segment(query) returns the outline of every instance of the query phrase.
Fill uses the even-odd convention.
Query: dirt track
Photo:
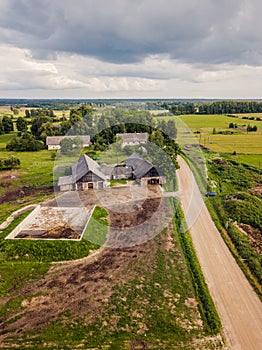
[[[178,161],[181,168],[177,171],[179,183],[179,188],[181,195],[181,202],[200,263],[212,296],[222,321],[223,329],[229,349],[244,350],[255,350],[262,349],[262,304],[243,274],[228,249],[215,226],[205,205],[192,173],[185,161],[179,156]]]

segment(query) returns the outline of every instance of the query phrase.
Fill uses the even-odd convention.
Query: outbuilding
[[[65,136],[48,136],[46,139],[46,145],[48,146],[48,150],[59,150],[61,141],[66,138],[72,139],[79,138],[81,139],[83,143],[83,147],[89,147],[90,143],[90,136],[88,135],[78,135],[80,136],[74,135],[67,135]]]

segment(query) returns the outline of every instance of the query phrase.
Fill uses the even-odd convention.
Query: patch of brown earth
[[[80,235],[73,230],[72,229],[69,225],[64,225],[66,226],[59,226],[39,234],[35,235],[28,232],[21,231],[15,238],[19,238],[36,239],[34,238],[43,239],[79,239]]]
[[[5,191],[5,192],[0,198],[0,204],[20,199],[30,195],[49,194],[53,192],[53,187],[38,188],[34,188],[28,187],[30,188],[24,187],[11,187],[10,183],[6,183],[5,187],[10,188]]]
[[[138,267],[143,259],[143,264],[148,267],[152,264],[155,250],[149,242],[141,246],[130,249],[104,249],[94,262],[87,264],[81,262],[72,266],[68,265],[51,269],[46,278],[24,288],[20,293],[24,298],[23,305],[25,309],[21,311],[23,315],[20,319],[10,325],[6,323],[7,319],[2,316],[1,323],[0,342],[3,335],[8,333],[12,330],[16,329],[15,334],[20,336],[24,331],[40,329],[46,326],[60,317],[63,317],[64,313],[68,310],[73,313],[75,318],[85,317],[85,322],[88,324],[95,322],[103,312],[113,291],[115,285],[120,286],[130,278],[138,274]]]
[[[251,194],[259,196],[262,196],[262,183],[257,183],[255,187],[256,188],[252,188],[248,190]]]
[[[246,224],[242,223],[240,224],[234,223],[235,226],[243,233],[248,236],[250,244],[253,248],[258,254],[262,255],[262,234],[260,230],[251,226],[251,225]]]

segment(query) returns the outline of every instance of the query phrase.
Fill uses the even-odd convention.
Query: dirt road
[[[221,319],[226,340],[229,349],[243,350],[255,350],[262,349],[262,304],[235,261],[214,224],[206,207],[191,171],[185,161],[179,156],[178,161],[181,168],[177,171],[182,208],[183,208],[197,254],[211,294],[215,303]]]

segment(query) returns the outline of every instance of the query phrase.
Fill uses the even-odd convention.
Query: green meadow
[[[20,168],[9,171],[0,172],[0,179],[1,183],[0,194],[2,196],[8,196],[9,200],[0,204],[0,223],[15,210],[30,203],[41,201],[50,195],[50,191],[44,190],[53,187],[53,173],[54,161],[52,158],[52,152],[47,150],[43,150],[35,152],[14,152],[6,151],[5,147],[7,142],[16,134],[12,133],[13,134],[0,135],[0,158],[3,159],[14,156],[20,159],[21,164]],[[41,189],[41,191],[37,191],[37,189]],[[21,191],[24,191],[23,196]]]
[[[158,120],[166,120],[175,118],[177,121],[177,125],[188,127],[194,133],[195,141],[205,146],[215,152],[222,153],[238,161],[256,166],[262,166],[262,120],[255,120],[243,119],[243,117],[247,117],[262,118],[262,114],[246,114],[244,115],[237,115],[237,117],[229,117],[225,115],[185,115],[179,116],[157,117]],[[249,123],[251,127],[257,125],[257,132],[247,132],[247,127]],[[229,128],[230,123],[237,124],[237,128]],[[231,135],[219,133],[221,132],[228,132],[230,131],[234,133]],[[192,141],[192,135],[187,139]]]

